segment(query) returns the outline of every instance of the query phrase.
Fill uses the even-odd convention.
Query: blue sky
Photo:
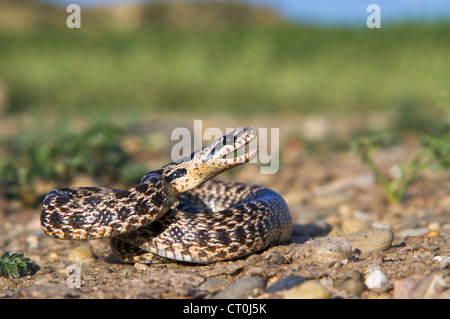
[[[263,4],[273,8],[279,12],[283,16],[291,20],[296,20],[305,23],[323,25],[357,25],[365,22],[369,14],[366,11],[367,6],[372,3],[380,5],[381,11],[381,19],[382,23],[388,23],[408,20],[409,21],[432,21],[441,20],[450,21],[450,0],[340,0],[244,0],[244,2],[255,4]],[[48,2],[56,3],[66,5],[70,3],[75,3],[81,5],[90,5],[94,4],[99,5],[112,3],[141,2],[146,0],[44,0]]]

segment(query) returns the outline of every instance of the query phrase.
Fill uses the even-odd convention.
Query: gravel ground
[[[3,251],[24,253],[34,264],[28,275],[18,279],[0,277],[0,298],[7,298],[253,298],[257,299],[288,298],[450,298],[450,173],[442,171],[425,171],[409,189],[402,203],[398,205],[387,205],[382,189],[366,166],[354,154],[336,153],[331,156],[298,156],[302,148],[291,147],[284,155],[279,173],[274,175],[260,175],[256,165],[247,165],[226,178],[270,187],[284,196],[290,208],[294,223],[293,232],[289,242],[238,260],[204,265],[176,263],[149,265],[120,263],[111,253],[108,241],[103,239],[86,242],[59,241],[45,236],[39,227],[39,207],[28,208],[18,201],[9,201],[0,197],[0,245]],[[417,149],[417,143],[408,143],[380,152],[375,159],[383,167],[389,168],[397,162],[408,158]]]

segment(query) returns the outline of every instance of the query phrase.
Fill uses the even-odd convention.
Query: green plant
[[[32,129],[11,139],[5,143],[8,150],[7,155],[0,159],[0,190],[5,190],[5,194],[11,198],[17,197],[21,192],[34,193],[33,182],[39,180],[53,180],[60,184],[67,184],[77,173],[85,173],[95,177],[106,178],[107,182],[115,181],[120,175],[120,171],[129,161],[129,157],[120,144],[123,131],[119,127],[108,125],[93,125],[80,133],[76,134],[58,129],[45,133],[40,134]]]
[[[27,271],[32,265],[29,258],[25,258],[23,254],[14,253],[10,255],[7,251],[0,258],[0,274],[7,278],[11,277],[18,278],[26,275]]]
[[[386,194],[389,203],[400,203],[407,189],[416,179],[424,169],[436,164],[445,169],[450,167],[450,131],[438,137],[424,136],[421,139],[422,145],[413,158],[403,164],[398,165],[400,172],[390,180],[374,162],[372,154],[374,150],[380,147],[386,146],[392,143],[392,135],[385,133],[381,133],[370,136],[366,136],[357,138],[352,142],[352,150],[358,152],[362,159],[370,168],[382,186]]]

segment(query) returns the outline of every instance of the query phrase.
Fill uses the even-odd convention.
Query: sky
[[[262,4],[270,7],[274,9],[287,19],[313,25],[357,25],[361,23],[365,23],[367,18],[371,13],[366,10],[369,4],[378,4],[381,10],[380,15],[382,23],[394,23],[404,21],[450,21],[450,0],[242,0],[251,4]],[[100,5],[113,3],[142,2],[146,0],[40,0],[42,1],[56,3],[64,5],[75,3],[81,6],[88,5]]]

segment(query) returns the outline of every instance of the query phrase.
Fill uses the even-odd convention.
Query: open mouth
[[[256,129],[248,127],[246,128],[239,128],[212,142],[204,148],[208,151],[207,155],[203,158],[203,162],[211,160],[225,164],[236,164],[249,162],[252,159],[257,155],[257,150],[256,143],[250,143],[255,140],[257,135]]]

